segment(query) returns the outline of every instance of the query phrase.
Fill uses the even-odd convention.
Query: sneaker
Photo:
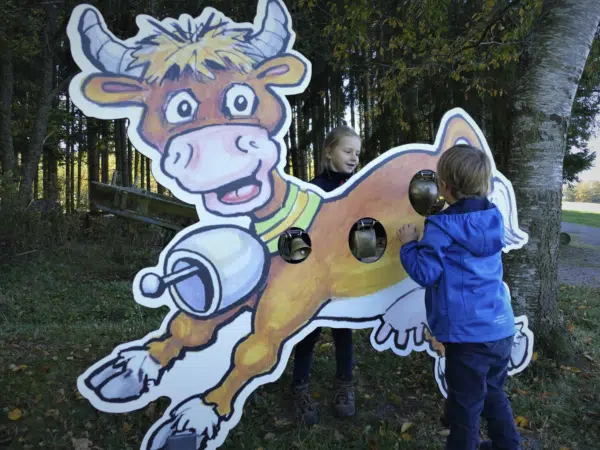
[[[317,415],[316,404],[311,396],[308,383],[302,385],[294,386],[293,389],[295,406],[298,414],[301,418],[305,425],[310,426],[317,424]]]
[[[337,389],[334,398],[334,408],[335,412],[338,417],[351,417],[355,415],[355,391],[353,382],[336,380]]]

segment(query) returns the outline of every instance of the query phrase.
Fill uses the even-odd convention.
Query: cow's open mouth
[[[238,204],[245,203],[253,199],[259,195],[261,190],[261,182],[256,178],[261,165],[260,161],[258,165],[251,175],[234,181],[220,187],[214,191],[219,201],[228,204]]]

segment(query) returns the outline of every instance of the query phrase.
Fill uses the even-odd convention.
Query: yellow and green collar
[[[301,229],[307,231],[315,218],[323,199],[317,194],[311,191],[301,190],[296,184],[288,183],[286,196],[281,207],[276,213],[269,217],[262,220],[258,220],[254,222],[255,231],[259,238],[264,241],[272,254],[278,252],[278,240],[279,236],[291,227],[296,227]]]

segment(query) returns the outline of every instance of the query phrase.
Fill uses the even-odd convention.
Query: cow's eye
[[[182,91],[173,95],[167,102],[165,108],[165,116],[167,121],[172,124],[178,124],[187,122],[194,119],[199,103],[189,91]]]
[[[255,112],[258,102],[256,95],[250,86],[242,84],[233,84],[225,90],[222,109],[224,114],[229,118],[236,117],[249,117]]]

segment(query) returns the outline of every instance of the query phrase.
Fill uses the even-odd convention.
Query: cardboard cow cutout
[[[378,350],[390,349],[399,355],[426,350],[435,360],[435,378],[444,396],[444,347],[432,337],[426,324],[423,288],[408,278],[399,260],[399,241],[389,238],[384,254],[369,265],[352,256],[347,233],[360,218],[375,218],[391,236],[405,223],[423,224],[424,217],[415,211],[408,196],[409,184],[416,172],[435,169],[439,155],[458,142],[470,143],[493,159],[482,132],[465,112],[457,108],[444,115],[434,145],[412,144],[391,149],[367,165],[340,188],[329,193],[284,173],[287,152],[283,140],[293,117],[285,95],[301,93],[310,81],[311,64],[292,48],[295,37],[287,9],[281,0],[259,0],[255,23],[236,23],[210,7],[194,18],[187,15],[161,21],[143,15],[137,16],[138,35],[122,42],[109,31],[100,13],[90,5],[77,6],[67,27],[73,56],[82,71],[70,84],[70,97],[86,115],[104,119],[129,118],[128,136],[136,148],[151,159],[154,177],[181,200],[196,206],[200,222],[181,231],[161,253],[157,266],[139,271],[133,283],[134,301],[150,308],[166,305],[171,309],[160,328],[137,341],[123,344],[80,376],[77,388],[98,409],[112,413],[136,410],[163,395],[173,400],[163,417],[145,434],[142,449],[162,449],[170,435],[191,431],[197,434],[197,448],[217,448],[240,419],[245,401],[258,386],[280,378],[294,345],[317,327],[372,328],[371,343]],[[522,247],[529,237],[519,229],[512,185],[494,167],[492,199],[505,216],[506,251]],[[290,264],[282,258],[278,249],[279,238],[290,229],[306,230],[313,246],[311,254],[300,264]],[[533,340],[526,317],[518,317],[510,374],[523,370],[531,360]]]

